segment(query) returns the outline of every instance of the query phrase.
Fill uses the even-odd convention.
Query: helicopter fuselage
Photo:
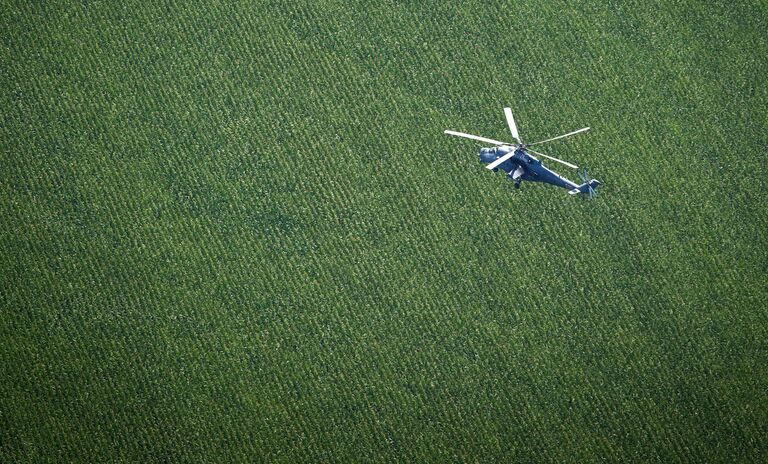
[[[572,190],[580,186],[544,166],[541,161],[525,151],[526,148],[507,145],[491,148],[484,148],[480,150],[480,161],[485,164],[491,163],[497,159],[514,151],[514,155],[498,166],[498,168],[506,172],[510,179],[514,180],[519,186],[519,181],[523,180],[533,182],[542,182]],[[523,170],[521,176],[519,170]]]

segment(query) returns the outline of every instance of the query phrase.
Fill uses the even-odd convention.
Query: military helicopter
[[[581,193],[587,194],[591,200],[596,194],[596,189],[601,183],[595,179],[589,179],[586,169],[578,172],[583,183],[579,185],[558,174],[544,166],[541,161],[534,157],[531,153],[560,163],[578,170],[578,166],[533,150],[528,147],[567,137],[589,130],[587,127],[559,136],[533,143],[524,143],[520,137],[510,108],[506,107],[504,111],[511,134],[517,143],[509,143],[469,134],[448,130],[444,130],[445,134],[471,139],[482,142],[493,144],[493,148],[482,148],[479,155],[481,162],[487,164],[486,168],[495,172],[501,169],[506,172],[509,179],[515,181],[514,188],[520,188],[521,181],[542,182],[569,189],[569,194],[574,195]]]

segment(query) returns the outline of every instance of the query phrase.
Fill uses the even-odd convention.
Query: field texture
[[[168,2],[120,1],[4,2],[0,17],[0,462],[196,461],[341,462],[347,461],[766,462],[768,454],[768,6],[765,1],[457,2]],[[541,148],[547,153],[587,167],[603,183],[598,199],[589,202],[542,184],[513,184],[481,168],[475,142],[443,136],[444,128],[509,140],[501,107],[512,106],[523,137],[533,141],[590,125],[593,131]],[[574,180],[573,170],[548,164]]]

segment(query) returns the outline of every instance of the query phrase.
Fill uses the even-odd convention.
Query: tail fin
[[[569,191],[569,194],[574,195],[581,193],[589,193],[590,189],[594,192],[600,184],[599,180],[593,179],[588,182],[589,183],[584,183],[573,189]]]

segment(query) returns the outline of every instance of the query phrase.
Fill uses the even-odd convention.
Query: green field
[[[768,453],[768,5],[765,1],[487,2],[275,2],[145,2],[131,1],[5,2],[0,12],[0,157],[0,462],[372,462],[766,462]],[[523,138],[534,141],[589,125],[592,131],[542,148],[544,152],[587,167],[603,184],[594,202],[572,197],[563,189],[525,182],[520,191],[478,163],[478,143],[442,135],[445,128],[509,140],[502,107],[511,105]],[[548,166],[575,180],[575,172],[553,163]]]

